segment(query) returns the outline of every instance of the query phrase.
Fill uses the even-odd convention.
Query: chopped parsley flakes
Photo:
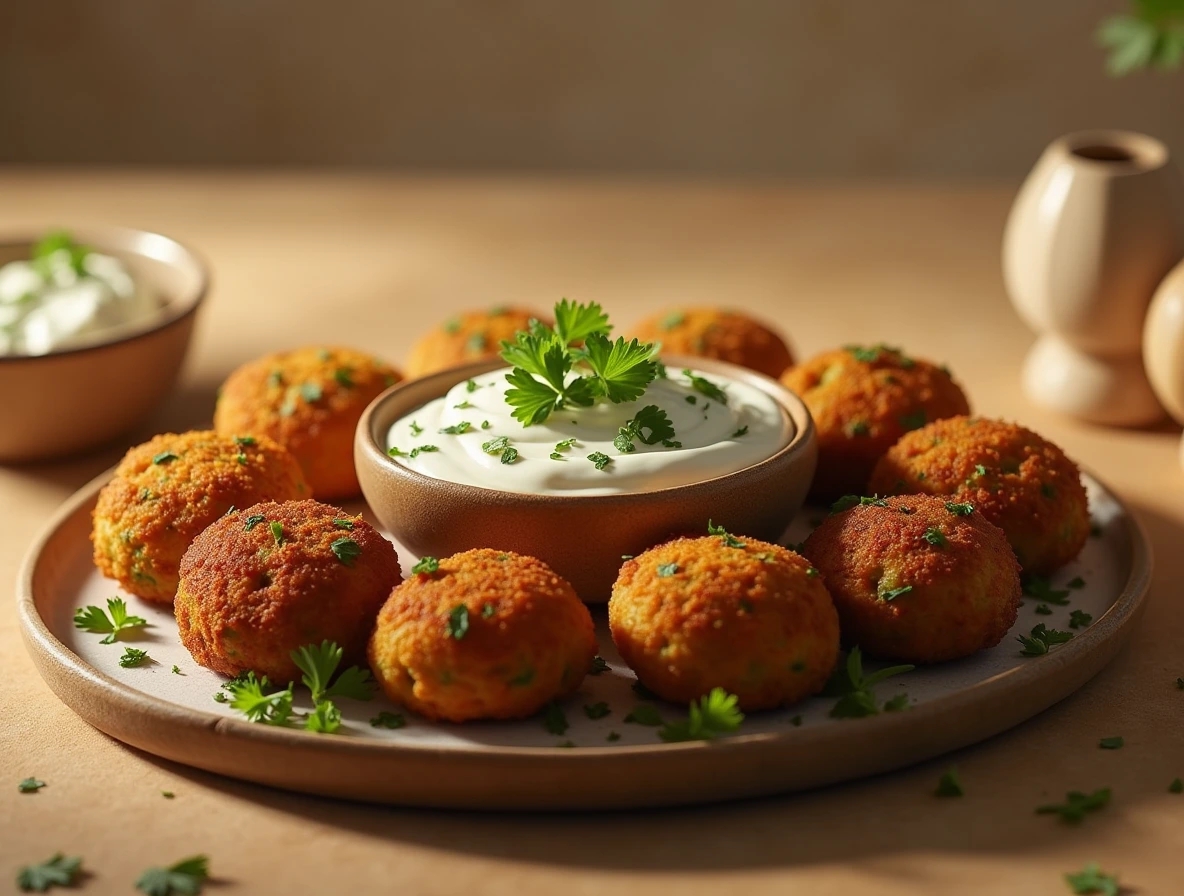
[[[448,635],[457,640],[463,639],[469,630],[469,611],[466,605],[462,604],[456,606],[450,611],[447,622],[446,627]]]
[[[681,372],[689,381],[691,386],[698,392],[710,399],[726,405],[729,398],[722,388],[704,377],[695,374],[689,369],[685,369]]]
[[[657,573],[658,577],[670,577],[679,571],[680,567],[677,563],[668,563],[666,564],[659,564],[657,567]]]
[[[672,441],[676,433],[668,415],[655,405],[647,405],[638,411],[635,415],[625,426],[620,428],[613,442],[615,448],[622,453],[629,453],[635,450],[634,440],[639,440],[644,444],[651,445],[661,442],[665,444]]]
[[[343,565],[352,567],[357,557],[361,555],[362,551],[360,546],[353,539],[346,537],[342,537],[333,541],[330,546],[331,550],[337,558]]]
[[[156,465],[166,464],[178,459],[180,459],[178,455],[170,451],[166,451],[158,454],[153,457],[153,464]]]
[[[956,766],[952,765],[940,776],[934,795],[940,797],[960,797],[964,795],[964,790],[958,776]]]
[[[1052,646],[1067,642],[1073,638],[1073,633],[1048,628],[1042,622],[1033,628],[1028,637],[1020,635],[1016,640],[1020,642],[1022,646],[1021,655],[1028,657],[1040,656],[1048,653]]]
[[[1065,823],[1075,824],[1080,823],[1085,817],[1087,813],[1098,811],[1108,805],[1111,799],[1112,793],[1110,788],[1101,788],[1089,794],[1078,791],[1071,791],[1066,794],[1066,801],[1061,804],[1048,804],[1040,806],[1035,810],[1037,814],[1057,814]]]
[[[439,561],[434,556],[425,555],[419,559],[417,563],[412,567],[411,572],[414,574],[433,574],[439,570]]]
[[[587,459],[594,464],[597,470],[603,470],[606,466],[612,462],[612,458],[600,452],[593,452],[587,456]]]
[[[140,666],[151,659],[148,654],[147,650],[134,648],[130,647],[126,647],[124,653],[119,659],[119,665],[124,668],[131,668]]]

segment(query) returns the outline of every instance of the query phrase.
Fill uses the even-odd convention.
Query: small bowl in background
[[[607,602],[624,555],[636,555],[674,535],[706,534],[709,519],[735,533],[776,542],[802,506],[817,464],[817,447],[813,423],[802,401],[770,378],[731,364],[699,358],[663,357],[669,368],[693,367],[741,381],[772,396],[794,426],[790,442],[770,458],[730,474],[687,485],[653,491],[614,495],[535,495],[495,490],[428,477],[388,458],[385,443],[390,427],[403,416],[446,393],[453,385],[505,365],[499,359],[459,367],[394,386],[372,402],[360,419],[355,438],[355,462],[363,493],[372,511],[399,543],[414,554],[440,557],[479,547],[508,550],[540,558],[571,583],[582,599],[590,604]]]
[[[155,410],[173,389],[192,336],[195,313],[207,293],[209,277],[205,264],[188,248],[160,234],[124,228],[106,227],[70,231],[77,242],[122,260],[139,286],[153,293],[161,302],[160,312],[140,323],[119,328],[103,341],[36,356],[0,356],[0,462],[34,461],[75,454],[111,441]],[[43,233],[0,239],[0,265],[30,257],[33,246]]]

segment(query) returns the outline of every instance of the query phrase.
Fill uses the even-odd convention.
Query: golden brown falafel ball
[[[1016,620],[1021,591],[1018,565],[1002,531],[967,504],[953,504],[936,497],[917,495],[882,499],[844,499],[836,509],[854,500],[854,506],[830,516],[808,537],[801,552],[820,570],[838,610],[844,639],[877,657],[915,663],[931,663],[964,657],[999,643]]]
[[[689,703],[719,686],[738,697],[740,708],[749,711],[790,704],[817,692],[825,685],[839,654],[839,626],[835,608],[821,578],[805,559],[783,547],[753,539],[710,536],[676,539],[651,549],[623,564],[608,606],[610,630],[622,657],[646,687],[667,700]]]
[[[730,362],[759,372],[773,378],[779,377],[793,362],[793,357],[785,342],[775,331],[749,316],[735,311],[707,308],[669,309],[643,320],[634,327],[627,338],[636,338],[641,342],[661,342],[663,353],[686,354]]]
[[[199,535],[181,560],[179,588],[174,606],[181,641],[199,664],[231,676],[249,669],[278,683],[295,679],[300,674],[290,655],[294,649],[326,640],[334,641],[342,648],[344,665],[363,661],[367,640],[380,607],[401,575],[395,547],[362,518],[313,500],[256,504],[222,518]]]
[[[818,468],[811,492],[813,499],[828,501],[845,494],[861,492],[877,460],[906,432],[920,427],[933,420],[970,412],[966,397],[946,369],[923,360],[910,358],[897,349],[879,345],[869,348],[856,346],[825,352],[785,372],[780,381],[803,399],[813,418],[817,430],[819,453]]]
[[[528,329],[531,320],[536,319],[549,324],[549,319],[524,309],[501,306],[488,310],[462,312],[452,317],[420,338],[412,348],[407,364],[407,374],[409,378],[419,377],[452,367],[498,356],[502,340],[513,341],[517,331]]]
[[[211,431],[194,431],[181,434],[163,434],[129,450],[117,467],[111,481],[101,489],[93,515],[92,539],[94,563],[105,576],[118,580],[126,591],[149,600],[172,602],[177,588],[179,562],[196,535],[234,506],[247,506],[266,500],[286,500],[309,496],[309,490],[299,465],[289,452],[267,437],[221,435]]]
[[[476,549],[441,559],[433,570],[416,573],[393,590],[380,613],[368,650],[371,668],[388,697],[428,718],[455,721],[519,718],[534,714],[548,702],[575,692],[589,669],[597,649],[592,616],[568,583],[537,558],[489,549]]]
[[[971,502],[984,518],[1003,529],[1025,572],[1048,574],[1078,556],[1089,534],[1090,522],[1087,497],[1077,466],[1056,446],[1024,427],[995,420],[960,416],[937,421],[904,436],[877,464],[867,490],[877,494],[930,494],[948,497],[953,502]]]
[[[223,385],[215,411],[214,422],[217,431],[224,433],[267,435],[295,454],[316,497],[331,500],[351,498],[360,492],[353,460],[354,431],[364,409],[376,396],[402,378],[395,369],[370,356],[349,348],[308,347],[261,357],[236,369]]]

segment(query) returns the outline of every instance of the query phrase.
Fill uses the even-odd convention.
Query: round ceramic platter
[[[578,694],[562,704],[569,726],[561,735],[547,729],[540,717],[512,723],[437,724],[406,714],[407,726],[394,730],[372,728],[368,721],[382,711],[400,711],[382,699],[339,702],[345,722],[338,734],[324,735],[251,723],[213,699],[224,679],[196,665],[179,642],[171,611],[128,597],[131,611],[149,619],[142,635],[110,645],[72,626],[74,610],[120,594],[115,584],[100,577],[91,562],[90,514],[106,475],[86,486],[63,506],[29,551],[17,584],[18,607],[27,646],[45,681],[83,719],[113,737],[161,757],[217,773],[298,791],[393,804],[490,809],[578,809],[670,805],[803,789],[890,770],[976,742],[1016,725],[1071,693],[1101,669],[1127,640],[1142,609],[1152,564],[1146,535],[1119,500],[1094,479],[1086,477],[1096,531],[1079,559],[1054,577],[1067,602],[1044,605],[1026,596],[1016,627],[998,647],[962,661],[917,669],[876,685],[879,703],[907,693],[909,709],[854,719],[830,718],[835,698],[818,697],[781,711],[751,714],[736,734],[709,742],[663,743],[656,728],[624,720],[642,699],[632,687],[635,679],[611,645],[602,608],[596,609],[601,652],[611,669],[586,679]],[[1045,656],[1023,657],[1015,637],[1042,622],[1051,628],[1068,629],[1072,609],[1089,613],[1094,621]],[[122,669],[117,660],[128,645],[148,649],[152,664]],[[787,544],[803,539],[818,515],[805,511],[787,534]],[[685,708],[658,702],[659,713],[667,722],[685,718]],[[590,720],[583,706],[604,702],[611,712]],[[415,559],[400,552],[405,571]],[[1080,576],[1085,587],[1067,587]]]

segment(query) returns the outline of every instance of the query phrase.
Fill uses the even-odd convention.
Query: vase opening
[[[1135,157],[1133,153],[1126,148],[1114,145],[1097,144],[1073,148],[1072,153],[1076,156],[1094,161],[1105,162],[1120,162],[1124,163],[1133,161]]]

